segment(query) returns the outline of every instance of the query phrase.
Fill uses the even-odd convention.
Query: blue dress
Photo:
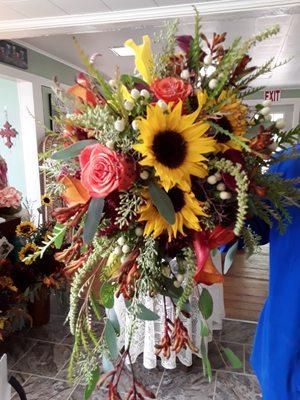
[[[258,324],[251,361],[254,370],[259,380],[262,390],[264,400],[300,400],[300,208],[290,206],[289,211],[293,219],[284,235],[280,235],[275,225],[270,230],[270,271],[269,294],[267,299]],[[300,176],[300,158],[281,162],[273,166],[271,172],[282,173],[284,178],[294,178]],[[300,153],[300,144],[296,147]]]

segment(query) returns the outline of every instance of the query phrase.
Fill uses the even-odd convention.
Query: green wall
[[[28,52],[28,67],[25,71],[35,75],[43,77],[51,80],[55,77],[57,77],[59,82],[63,83],[67,85],[73,85],[75,81],[75,78],[78,72],[77,70],[62,63],[35,51],[27,48]],[[9,65],[10,67],[15,68],[19,68]],[[25,45],[21,47],[26,47]]]

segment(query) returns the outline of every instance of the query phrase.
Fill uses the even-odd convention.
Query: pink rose
[[[21,204],[22,194],[18,190],[13,187],[5,187],[4,189],[0,190],[0,208],[15,208],[15,209],[19,208]]]
[[[132,184],[132,179],[127,179],[130,168],[128,170],[128,163],[123,156],[118,155],[117,153],[100,144],[94,144],[96,145],[91,145],[82,150],[79,157],[81,169],[81,181],[84,187],[88,190],[91,197],[100,198],[104,198],[116,189],[121,190],[127,190]]]

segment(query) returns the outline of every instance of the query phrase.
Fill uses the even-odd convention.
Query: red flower
[[[166,103],[171,102],[177,102],[180,100],[184,101],[191,93],[192,88],[190,84],[180,79],[172,77],[168,77],[163,79],[157,79],[153,81],[150,88],[154,93],[157,98],[162,100],[166,102]]]
[[[105,198],[107,195],[115,190],[128,190],[133,182],[133,175],[127,159],[125,160],[124,156],[120,156],[115,152],[100,144],[96,144],[88,146],[81,152],[79,157],[81,169],[81,181],[84,187],[88,190],[91,197],[100,198]],[[133,163],[129,164],[132,167]]]

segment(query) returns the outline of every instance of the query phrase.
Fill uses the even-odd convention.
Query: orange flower
[[[64,191],[62,195],[65,201],[71,206],[78,204],[84,204],[89,200],[90,196],[88,192],[82,184],[80,180],[72,177],[67,176],[63,176],[59,181],[61,183],[65,186],[66,189]]]
[[[192,88],[190,84],[180,79],[172,77],[166,77],[168,78],[154,80],[151,85],[151,89],[154,93],[157,98],[162,100],[166,102],[166,103],[173,102],[177,103],[180,100],[184,101],[190,94],[192,90]]]
[[[88,103],[93,106],[96,106],[97,102],[97,97],[93,94],[90,83],[86,77],[83,73],[79,73],[77,78],[77,82],[75,85],[68,89],[68,93],[72,94],[83,102]]]

